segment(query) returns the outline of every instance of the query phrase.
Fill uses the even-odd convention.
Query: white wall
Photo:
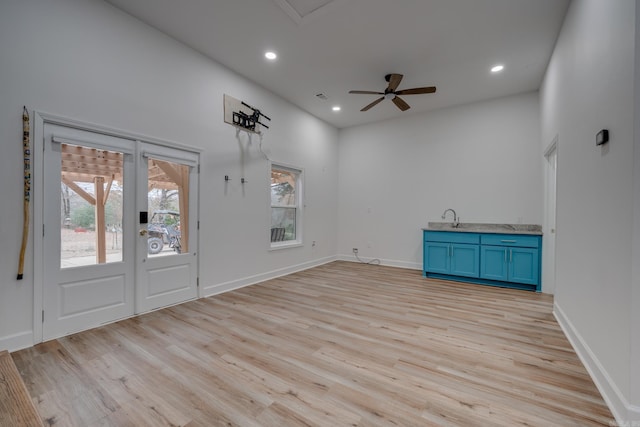
[[[464,222],[542,224],[542,167],[539,157],[539,105],[537,92],[494,100],[345,129],[340,131],[339,163],[340,169],[338,251],[344,257],[350,256],[353,247],[357,247],[362,258],[378,257],[386,264],[422,269],[422,229],[430,221],[442,221],[441,216],[445,209],[454,208]]]
[[[558,134],[557,216],[555,313],[620,422],[639,418],[640,414],[631,405],[638,405],[640,401],[631,399],[631,364],[638,365],[640,354],[631,355],[630,343],[632,334],[638,335],[638,324],[633,325],[631,312],[640,310],[638,306],[632,307],[632,266],[638,263],[638,248],[632,251],[634,143],[634,58],[635,0],[604,1],[598,0],[574,0],[571,4],[541,89],[542,149]],[[604,128],[609,129],[611,138],[609,144],[602,147],[595,146],[595,133]]]
[[[15,281],[22,226],[22,174],[21,111],[22,107],[171,141],[202,149],[200,187],[200,282],[210,294],[331,259],[336,253],[337,193],[337,130],[103,2],[96,0],[8,0],[0,3],[0,164],[0,272],[0,348],[14,349],[32,344],[33,314],[33,239],[29,247],[24,281]],[[245,133],[239,143],[234,128],[222,122],[223,93],[227,93],[259,107],[274,120],[263,141],[265,151],[272,160],[304,168],[307,187],[304,226],[305,246],[293,249],[269,252],[269,164],[258,151],[259,139],[254,137],[250,146]],[[243,169],[240,144],[245,148],[245,164]],[[233,181],[225,187],[224,174],[231,176]],[[243,188],[239,182],[242,175],[249,181]],[[33,171],[35,182],[39,177],[39,171]]]
[[[640,261],[640,214],[640,113],[640,67],[640,29],[638,25],[640,21],[640,0],[636,0],[635,5],[636,9],[635,20],[636,24],[635,31],[635,69],[634,118],[635,122],[634,131],[634,153],[633,194],[634,205],[633,210],[633,235],[632,258],[632,277],[631,320],[630,335],[631,347],[630,358],[631,362],[630,375],[630,381],[631,387],[629,401],[636,407],[632,409],[636,416],[640,413],[640,361],[640,323]]]

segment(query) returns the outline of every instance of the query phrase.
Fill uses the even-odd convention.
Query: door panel
[[[452,243],[451,246],[451,274],[456,275],[470,277],[479,277],[479,246],[477,245],[458,244]]]
[[[61,307],[60,314],[61,318],[75,315],[84,312],[88,309],[101,309],[119,306],[124,304],[126,300],[125,283],[125,278],[122,274],[111,277],[105,277],[83,281],[71,282],[60,285]],[[85,302],[89,300],[94,301],[93,305],[89,306]]]
[[[480,277],[484,279],[507,281],[508,279],[508,262],[507,253],[508,249],[503,247],[481,246],[481,273]]]
[[[197,154],[175,149],[139,143],[138,190],[138,212],[147,212],[149,223],[138,223],[138,247],[137,251],[138,265],[136,296],[136,311],[140,313],[192,299],[197,297],[197,214]]]
[[[44,198],[43,275],[45,279],[43,290],[43,339],[47,340],[132,315],[134,308],[134,242],[133,237],[134,223],[130,220],[134,207],[134,158],[133,141],[56,125],[46,124],[44,128]]]
[[[443,243],[427,242],[425,246],[424,263],[426,272],[433,273],[448,274],[450,269],[449,258],[449,243]]]
[[[509,248],[511,261],[509,269],[510,269],[510,275],[509,280],[513,282],[528,284],[538,284],[539,264],[539,249],[523,248]]]
[[[157,268],[147,270],[149,287],[148,290],[148,295],[154,297],[174,292],[186,290],[191,282],[191,280],[182,280],[186,278],[190,279],[190,271],[189,267],[181,264],[181,265]]]

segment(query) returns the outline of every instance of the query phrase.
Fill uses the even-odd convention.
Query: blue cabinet
[[[540,246],[541,236],[519,235],[491,234],[481,236],[481,260],[480,277],[484,279],[497,280],[530,285],[538,285],[540,277]]]
[[[536,285],[539,281],[538,266],[538,249],[526,248],[517,248],[493,246],[483,246],[481,248],[481,272],[480,277],[486,279]]]
[[[424,249],[424,270],[435,273],[445,274],[449,274],[451,270],[450,267],[450,243],[430,242],[425,242]]]
[[[472,277],[479,277],[479,249],[478,245],[468,244],[457,244],[451,243],[451,265],[450,274],[459,276]]]
[[[473,233],[437,232],[425,231],[424,250],[424,272],[467,277],[479,277],[479,260],[480,254],[479,247],[480,235]]]
[[[481,257],[482,261],[481,272],[481,276],[486,279],[504,281],[508,281],[507,260],[508,258],[507,249],[497,246],[483,246],[481,250]]]
[[[541,235],[522,235],[435,231],[424,230],[424,255],[423,274],[428,277],[434,277],[500,286],[540,291],[540,261]]]
[[[537,236],[502,234],[488,234],[480,236],[480,279],[498,280],[536,286],[540,284],[540,249],[541,237]]]

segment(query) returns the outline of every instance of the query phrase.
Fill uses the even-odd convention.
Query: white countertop
[[[445,231],[456,232],[479,233],[510,234],[518,234],[541,235],[543,234],[541,225],[529,224],[503,224],[481,223],[460,223],[456,229],[451,222],[429,222],[426,228],[422,230],[431,231]]]

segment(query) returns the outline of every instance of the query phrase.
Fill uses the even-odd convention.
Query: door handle
[[[139,232],[140,236],[146,236],[148,234],[148,230],[146,229],[140,229]]]

